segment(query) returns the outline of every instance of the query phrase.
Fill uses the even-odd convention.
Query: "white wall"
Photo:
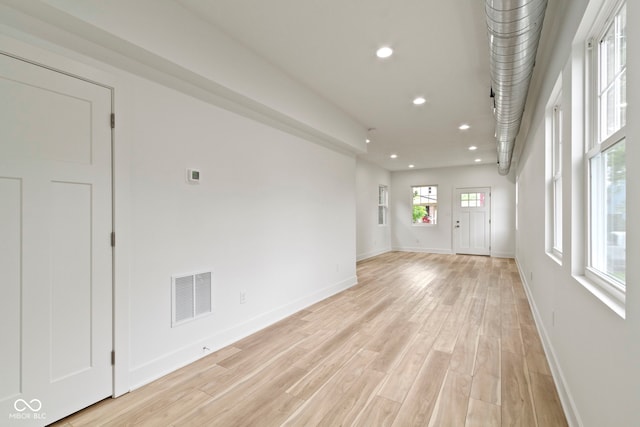
[[[378,225],[378,187],[385,184],[390,192],[390,172],[378,166],[358,158],[356,165],[356,221],[357,227],[356,248],[357,260],[362,260],[391,250],[391,218],[393,214],[388,211],[388,218],[387,225]]]
[[[442,253],[453,253],[452,229],[452,199],[455,188],[474,187],[491,187],[492,194],[491,203],[492,228],[491,233],[491,255],[501,257],[513,257],[515,253],[515,207],[515,186],[510,177],[499,176],[495,165],[473,165],[475,166],[425,169],[391,173],[391,191],[390,197],[392,232],[392,246],[394,250]],[[413,226],[412,221],[412,200],[411,187],[417,185],[438,185],[438,224],[430,226]]]
[[[131,368],[133,386],[202,354],[201,347],[217,348],[355,283],[355,159],[308,142],[142,79],[130,77],[125,88],[134,120],[130,123],[131,161],[132,260],[131,281]],[[209,268],[213,271],[215,315],[172,329],[170,325],[170,276]],[[198,186],[185,183],[186,167],[199,168],[202,181]],[[240,305],[240,290],[246,291],[247,303]]]
[[[579,60],[584,51],[583,32],[588,25],[578,26],[584,15],[593,15],[601,2],[596,0],[571,3],[561,31],[555,40],[556,48],[544,76],[537,84],[541,88],[537,101],[527,106],[531,122],[530,133],[520,142],[525,144],[517,169],[519,193],[517,244],[517,259],[562,400],[571,425],[598,426],[640,426],[638,407],[640,396],[640,263],[640,224],[632,220],[627,222],[627,273],[626,318],[622,318],[589,291],[583,274],[584,242],[584,184],[582,155],[584,146],[583,121],[584,109],[582,75]],[[563,85],[562,105],[565,113],[563,193],[564,251],[561,265],[545,252],[545,224],[541,219],[545,205],[545,152],[544,109],[556,80],[561,74]],[[640,124],[633,119],[640,104],[640,86],[635,78],[640,75],[640,27],[628,26],[628,74],[627,99],[629,104],[627,134],[627,200],[628,218],[634,217],[631,213],[640,208],[640,193],[636,190],[640,179],[640,168],[632,166],[640,163],[640,146],[634,142],[640,140]],[[640,4],[628,0],[628,22],[637,22],[640,17]]]
[[[115,252],[115,297],[116,395],[136,387],[205,355],[203,347],[215,350],[356,283],[356,222],[355,155],[344,149],[330,149],[334,141],[316,143],[273,126],[240,115],[215,105],[215,97],[193,96],[90,57],[73,48],[86,41],[55,27],[23,17],[13,22],[6,13],[0,19],[0,47],[46,65],[100,81],[114,87],[116,119],[115,140],[115,226],[118,241]],[[214,313],[210,316],[171,329],[171,275],[212,269],[213,275]],[[187,185],[185,175],[187,168],[200,168],[202,180],[199,185]],[[337,112],[316,104],[316,114],[326,118]],[[30,30],[53,35],[45,41]],[[246,292],[246,304],[240,304],[240,289]]]

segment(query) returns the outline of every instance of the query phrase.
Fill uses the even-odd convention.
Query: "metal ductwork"
[[[486,20],[488,29],[490,49],[490,69],[492,84],[491,96],[494,102],[494,113],[496,120],[496,135],[499,173],[504,176],[509,172],[516,137],[519,131],[532,74],[547,4],[547,0],[485,0]]]

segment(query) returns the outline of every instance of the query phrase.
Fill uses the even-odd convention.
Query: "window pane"
[[[556,106],[553,111],[552,126],[552,146],[553,150],[552,159],[552,168],[554,176],[561,174],[562,154],[561,146],[562,142],[562,111],[560,107]]]
[[[412,221],[415,224],[435,224],[437,221],[437,186],[414,186],[412,189],[412,202],[413,206]]]
[[[616,279],[624,284],[626,276],[626,183],[625,141],[622,140],[603,152],[593,157],[590,161],[590,168],[591,172],[590,183],[591,204],[590,211],[591,245],[590,263],[593,268],[608,276]]]
[[[618,114],[617,121],[618,119],[619,127],[617,128],[623,128],[626,124],[626,106],[627,108],[626,99],[626,69],[620,76],[620,78],[617,82],[616,87],[617,91],[616,98],[616,110]]]
[[[554,240],[553,244],[553,248],[562,253],[562,178],[560,177],[553,181],[554,201],[553,211]]]
[[[611,23],[600,42],[599,57],[599,109],[600,113],[599,126],[599,143],[626,125],[626,5],[624,5]]]
[[[378,204],[381,205],[386,206],[388,198],[387,194],[387,187],[380,184],[379,188],[379,192],[378,197],[379,197]]]
[[[616,38],[616,44],[615,42],[616,52],[615,54],[616,58],[616,72],[621,71],[626,65],[626,3],[621,9],[616,18],[615,26]]]

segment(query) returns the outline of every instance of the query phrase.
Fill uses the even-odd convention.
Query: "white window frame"
[[[388,225],[388,186],[380,184],[378,188],[378,213],[377,211],[378,219],[378,226],[384,226]]]
[[[563,248],[563,175],[562,161],[563,157],[563,111],[561,102],[562,96],[562,79],[561,75],[555,85],[546,108],[546,126],[547,130],[546,175],[547,189],[546,193],[547,207],[547,228],[546,232],[547,240],[546,246],[547,252],[556,262],[562,264]]]
[[[626,141],[626,124],[621,126],[610,135],[601,139],[600,82],[600,42],[604,37],[620,11],[627,0],[608,0],[595,21],[591,35],[587,40],[586,55],[587,64],[585,82],[586,99],[588,104],[586,110],[586,133],[584,155],[584,176],[586,224],[585,266],[584,275],[588,282],[586,287],[624,318],[624,310],[626,286],[624,282],[600,271],[592,265],[592,251],[606,243],[598,241],[599,237],[593,236],[592,229],[594,218],[591,208],[592,204],[591,181],[592,174],[591,161],[622,141]],[[595,220],[604,220],[597,216]],[[626,74],[626,60],[624,69]]]
[[[439,206],[438,197],[438,185],[430,184],[411,185],[411,210],[412,214],[411,221],[412,225],[420,227],[436,226],[438,223],[438,204]],[[436,202],[431,204],[427,203],[423,204],[414,204],[414,189],[420,187],[429,187],[437,189],[435,193]],[[435,206],[435,215],[432,215],[432,222],[417,222],[419,223],[413,221],[413,208],[418,205],[431,206]]]
[[[563,217],[562,219],[563,211],[562,172],[562,157],[563,144],[562,139],[563,113],[561,105],[559,102],[554,107],[552,113],[552,128],[553,130],[552,143],[553,152],[552,157],[552,177],[553,217],[553,230],[552,251],[555,256],[561,259],[563,248]]]

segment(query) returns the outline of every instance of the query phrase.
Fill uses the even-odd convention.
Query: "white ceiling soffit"
[[[406,170],[411,163],[417,168],[496,163],[495,126],[491,108],[488,42],[483,1],[401,0],[176,0],[186,8],[218,28],[330,101],[368,128],[376,128],[370,135],[367,154],[360,156],[390,170]],[[390,45],[395,51],[389,59],[379,60],[374,51],[382,45]],[[415,107],[411,101],[415,96],[424,96],[427,103]],[[457,128],[467,122],[471,127],[463,132]],[[468,150],[468,146],[477,146],[475,151]],[[392,153],[398,154],[396,159],[389,158]]]
[[[40,1],[0,0],[0,9],[4,3],[14,10],[4,8],[0,22],[12,26],[16,26],[54,43],[77,50],[81,53],[140,74],[224,107],[333,149],[348,153],[363,153],[366,149],[366,128],[330,102],[222,32],[216,27],[202,20],[173,0],[111,0],[107,2],[96,0],[50,0]],[[44,22],[28,22],[19,12]],[[70,39],[64,32],[75,34],[82,40]],[[60,31],[45,29],[45,25],[52,25]]]

